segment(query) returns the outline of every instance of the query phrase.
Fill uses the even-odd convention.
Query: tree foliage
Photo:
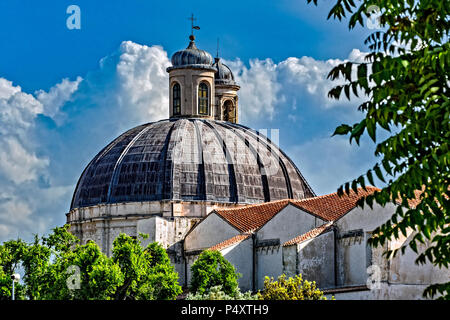
[[[87,300],[134,299],[175,299],[181,292],[181,288],[178,284],[178,275],[175,271],[165,250],[157,243],[151,243],[146,247],[142,247],[141,240],[146,237],[142,234],[136,239],[124,234],[120,234],[113,244],[113,254],[111,258],[102,253],[96,242],[90,241],[80,246],[78,239],[67,231],[68,227],[55,228],[50,236],[40,238],[36,236],[33,242],[29,244],[19,239],[8,241],[0,245],[0,299],[11,299],[11,286],[10,275],[19,268],[24,271],[22,283],[17,286],[16,295],[17,299],[46,300],[64,300],[68,299]]]
[[[186,298],[186,300],[258,300],[258,295],[253,295],[251,291],[249,291],[242,293],[238,287],[234,295],[230,295],[224,292],[221,285],[211,287],[208,291],[203,294],[198,293],[196,294],[189,293]]]
[[[258,296],[260,300],[327,300],[323,293],[323,292],[316,288],[316,283],[303,280],[301,275],[297,275],[294,277],[290,277],[286,280],[286,275],[282,274],[275,282],[274,278],[265,277],[264,286],[263,290],[258,292]]]
[[[349,193],[350,189],[357,191],[358,186],[365,188],[366,182],[375,185],[375,176],[385,184],[382,189],[362,199],[359,204],[372,206],[374,202],[383,206],[394,200],[401,204],[391,218],[376,229],[370,241],[372,245],[382,245],[391,238],[398,238],[400,233],[406,236],[408,230],[418,230],[409,245],[418,255],[416,262],[422,264],[428,261],[441,268],[448,268],[450,260],[449,171],[450,112],[449,91],[450,52],[448,43],[450,2],[443,0],[364,0],[357,2],[350,0],[338,0],[327,16],[340,20],[348,17],[349,28],[353,29],[358,24],[364,26],[365,18],[370,16],[371,8],[379,8],[379,29],[370,34],[365,42],[370,50],[363,63],[344,62],[331,70],[328,76],[332,80],[343,79],[346,83],[333,88],[329,93],[330,98],[340,99],[344,95],[350,100],[352,96],[364,95],[367,99],[357,108],[366,115],[360,122],[352,125],[344,124],[335,129],[334,135],[349,135],[350,144],[354,139],[358,145],[365,132],[377,144],[375,154],[379,159],[375,166],[364,174],[340,187],[338,194]],[[432,296],[439,292],[445,298],[450,298],[450,282],[430,286],[423,295]],[[389,137],[383,141],[377,140],[377,130],[388,132]],[[426,241],[431,243],[425,251],[419,252],[417,245]],[[420,198],[420,203],[414,207],[412,200]],[[387,252],[388,256],[397,254],[397,250]]]
[[[236,272],[234,267],[230,262],[225,259],[219,251],[206,250],[202,252],[191,268],[192,273],[191,286],[191,290],[193,293],[201,295],[207,293],[213,287],[220,286],[225,294],[233,296],[237,293],[238,287],[238,279],[241,275]]]

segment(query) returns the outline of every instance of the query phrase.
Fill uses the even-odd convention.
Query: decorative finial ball
[[[194,35],[190,35],[189,38],[192,42],[193,41],[195,40],[195,36]]]

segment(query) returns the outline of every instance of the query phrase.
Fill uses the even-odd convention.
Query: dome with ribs
[[[71,204],[71,209],[111,203],[171,200],[176,201],[202,201],[221,202],[241,204],[258,203],[282,199],[301,199],[311,197],[315,195],[311,188],[295,165],[282,150],[263,135],[245,126],[222,121],[199,119],[169,119],[142,125],[129,130],[118,137],[97,154],[84,170],[78,182]]]

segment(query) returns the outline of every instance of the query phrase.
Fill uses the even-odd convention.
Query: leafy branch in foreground
[[[369,7],[376,5],[380,10],[379,23],[381,29],[372,33],[365,41],[370,51],[366,56],[364,63],[345,62],[332,69],[327,77],[332,80],[344,79],[345,84],[334,88],[328,93],[331,98],[340,99],[344,93],[348,100],[353,96],[364,95],[368,99],[357,108],[366,115],[360,122],[352,125],[344,124],[335,129],[334,135],[347,135],[358,144],[365,131],[376,145],[375,155],[380,158],[377,164],[364,174],[340,187],[338,194],[348,193],[352,188],[356,193],[359,186],[365,188],[366,182],[375,185],[375,177],[385,183],[384,188],[360,200],[361,207],[365,203],[371,207],[375,202],[383,206],[394,200],[400,204],[391,219],[376,229],[370,242],[374,246],[381,245],[393,237],[398,238],[400,233],[406,236],[409,229],[417,231],[408,246],[418,254],[416,262],[422,264],[428,261],[441,268],[448,268],[450,260],[449,171],[450,112],[449,91],[450,52],[448,43],[450,2],[441,0],[388,0],[376,1],[364,0],[356,3],[352,0],[338,0],[327,17],[341,20],[348,17],[349,29],[353,29],[358,23],[363,27],[365,18],[369,17]],[[438,292],[444,298],[450,299],[450,282],[433,285],[426,289],[424,296],[435,296]],[[389,137],[383,141],[377,141],[377,129],[389,132]],[[428,242],[427,250],[419,250],[418,244]],[[397,254],[397,250],[387,252],[388,256]],[[307,0],[308,4],[312,1],[317,5],[317,0]],[[403,245],[402,252],[407,248]]]

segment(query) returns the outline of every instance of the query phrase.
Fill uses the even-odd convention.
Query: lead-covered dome
[[[236,85],[235,79],[233,74],[231,70],[227,65],[223,64],[220,58],[216,58],[214,63],[213,66],[216,70],[215,75],[215,83],[218,84],[232,85]]]
[[[195,67],[212,68],[213,60],[212,56],[206,51],[198,49],[195,44],[194,40],[194,36],[190,36],[191,41],[186,49],[178,51],[174,53],[171,59],[172,65],[171,69],[190,66]]]
[[[176,201],[203,201],[237,203],[257,203],[288,198],[301,199],[315,195],[294,164],[277,146],[260,134],[244,126],[227,122],[199,119],[171,119],[145,124],[129,130],[105,147],[87,166],[79,179],[71,204],[71,209],[102,204],[126,202],[171,200]]]

